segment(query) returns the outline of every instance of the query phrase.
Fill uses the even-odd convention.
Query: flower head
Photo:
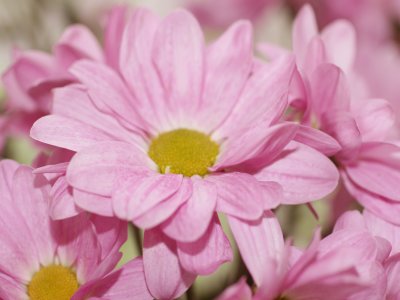
[[[116,219],[101,217],[90,217],[85,214],[61,221],[52,221],[48,215],[49,184],[43,176],[34,176],[30,168],[19,165],[13,161],[3,160],[0,164],[1,173],[0,180],[0,185],[2,193],[2,210],[0,214],[2,245],[2,257],[0,261],[0,297],[5,300],[12,299],[29,299],[33,300],[54,299],[85,299],[88,295],[106,298],[110,295],[141,295],[146,299],[151,299],[148,293],[143,273],[143,267],[140,259],[135,260],[114,273],[111,273],[122,255],[118,250],[126,238],[126,224]],[[129,287],[126,282],[130,280],[136,280],[139,284]],[[99,285],[108,286],[99,290]]]

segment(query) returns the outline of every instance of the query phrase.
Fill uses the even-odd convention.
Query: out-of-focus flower
[[[119,54],[120,69],[115,70],[103,64],[87,60],[76,63],[70,71],[82,84],[59,89],[56,93],[52,115],[40,119],[31,129],[31,136],[43,142],[77,152],[67,169],[67,181],[73,188],[74,199],[77,206],[95,213],[108,216],[115,215],[146,230],[144,237],[144,264],[147,281],[152,295],[157,298],[177,297],[187,288],[197,274],[209,274],[232,256],[229,243],[220,227],[216,212],[223,212],[233,219],[238,218],[250,222],[261,219],[264,211],[275,207],[280,203],[302,203],[320,198],[333,190],[337,184],[338,174],[333,164],[324,156],[312,148],[293,141],[299,125],[292,123],[279,121],[287,106],[287,93],[294,66],[293,58],[289,56],[268,65],[256,63],[252,53],[252,29],[248,22],[238,22],[209,48],[205,48],[202,32],[196,20],[185,11],[174,12],[162,20],[146,10],[137,10],[127,24]],[[171,276],[170,266],[176,268],[175,276]],[[159,271],[154,272],[155,263]]]
[[[397,283],[400,279],[400,227],[386,222],[378,217],[367,211],[364,211],[362,215],[357,211],[348,211],[340,218],[339,218],[335,226],[335,231],[342,230],[351,230],[357,232],[364,232],[366,231],[374,235],[381,250],[382,258],[384,258],[383,264],[387,279],[387,286],[385,296],[381,299],[397,299],[400,292],[400,288]]]
[[[116,219],[82,214],[76,217],[60,221],[52,221],[48,215],[49,184],[43,176],[33,176],[31,168],[22,166],[12,161],[4,160],[0,164],[1,173],[0,180],[0,188],[2,192],[1,204],[2,208],[0,215],[2,241],[0,267],[0,297],[5,300],[18,299],[84,299],[88,296],[104,299],[115,296],[119,299],[127,299],[133,295],[137,295],[141,299],[152,299],[147,290],[141,259],[137,259],[126,265],[122,269],[112,272],[122,255],[118,250],[126,238],[126,224]]]
[[[37,119],[50,113],[52,102],[52,90],[57,87],[65,86],[74,82],[74,77],[68,72],[68,68],[76,61],[80,59],[91,59],[114,66],[118,57],[118,50],[116,44],[120,44],[121,30],[124,23],[125,7],[117,7],[111,11],[105,31],[104,51],[99,45],[94,35],[85,27],[81,25],[75,25],[68,28],[53,49],[53,55],[37,51],[15,51],[14,62],[6,71],[3,76],[3,83],[7,93],[6,110],[4,118],[7,123],[7,131],[1,134],[21,134],[27,136],[32,125]]]
[[[276,0],[222,0],[218,1],[206,0],[186,0],[186,7],[191,10],[202,24],[209,27],[224,28],[241,19],[247,19],[253,21],[257,19],[267,8],[275,5],[279,2]]]
[[[382,217],[394,223],[399,223],[398,215],[400,211],[400,191],[396,183],[400,178],[400,148],[387,140],[393,129],[395,122],[395,117],[391,107],[387,101],[380,99],[361,98],[366,93],[354,68],[355,46],[356,42],[354,32],[350,24],[345,21],[337,21],[318,34],[315,18],[311,7],[306,6],[299,14],[295,21],[293,33],[293,47],[297,60],[298,72],[292,84],[291,102],[294,113],[289,118],[298,120],[305,125],[316,127],[327,133],[339,142],[342,148],[339,152],[329,154],[337,165],[341,173],[344,184],[352,196],[368,209]],[[312,129],[308,127],[302,127],[299,131],[300,136],[308,136]],[[264,50],[271,55],[271,47],[265,45]],[[309,144],[315,146],[313,141],[308,140]]]
[[[372,97],[384,98],[389,100],[395,110],[397,117],[400,113],[400,103],[398,95],[400,94],[400,89],[397,79],[397,71],[400,67],[399,35],[400,13],[400,2],[396,0],[338,0],[316,1],[307,1],[301,0],[293,2],[307,3],[311,3],[316,11],[316,15],[320,25],[324,26],[337,19],[346,19],[352,23],[356,29],[358,45],[355,60],[354,68],[363,79],[368,87],[369,96]],[[397,118],[397,128],[400,132],[400,118]]]
[[[386,277],[382,264],[388,254],[368,231],[338,230],[320,241],[319,229],[315,233],[313,241],[305,251],[293,247],[288,244],[284,245],[282,233],[279,226],[270,226],[277,223],[273,216],[268,216],[261,224],[251,227],[247,232],[246,238],[247,242],[239,245],[244,260],[253,262],[247,265],[257,285],[253,296],[250,289],[242,280],[221,295],[217,300],[240,299],[255,299],[259,300],[286,299],[365,299],[366,294],[372,299],[381,299],[386,289]]]

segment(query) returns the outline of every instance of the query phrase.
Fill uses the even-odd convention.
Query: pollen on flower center
[[[74,294],[78,290],[79,286],[76,275],[72,270],[66,267],[57,265],[49,265],[51,266],[44,267],[34,274],[28,286],[28,295],[30,300],[69,300]]]
[[[168,173],[181,174],[188,177],[195,175],[205,176],[208,172],[208,168],[214,164],[219,152],[219,145],[211,140],[209,136],[198,131],[186,129],[178,129],[172,131],[166,132],[159,135],[153,139],[150,145],[148,153],[150,157],[158,166],[161,173]]]

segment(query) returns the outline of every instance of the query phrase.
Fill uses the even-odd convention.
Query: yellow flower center
[[[150,145],[148,153],[150,157],[158,166],[161,173],[168,173],[181,174],[188,177],[195,175],[205,176],[208,172],[208,168],[214,164],[219,152],[219,145],[211,140],[209,136],[198,131],[186,129],[178,129],[172,131],[166,132],[159,135],[153,139]]]
[[[28,295],[30,300],[69,300],[74,294],[78,290],[79,286],[75,272],[68,268],[63,266],[55,265],[49,265],[51,266],[44,267],[34,274],[28,286]]]

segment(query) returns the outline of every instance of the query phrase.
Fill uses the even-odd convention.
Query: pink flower
[[[383,264],[387,280],[387,287],[384,299],[397,299],[400,292],[400,286],[397,284],[400,279],[400,227],[387,222],[367,211],[364,211],[362,215],[357,211],[349,211],[342,215],[335,225],[335,231],[340,230],[351,230],[357,232],[368,232],[375,236],[375,238],[381,249]]]
[[[225,0],[215,1],[205,0],[207,1],[187,0],[187,8],[190,9],[202,25],[219,28],[224,28],[241,19],[248,19],[252,21],[256,20],[267,9],[275,5],[279,2],[275,0]]]
[[[116,271],[112,272],[122,255],[118,250],[126,238],[126,223],[110,218],[95,216],[90,218],[85,214],[62,221],[52,221],[48,216],[48,210],[47,203],[49,195],[49,184],[43,176],[34,176],[30,167],[20,166],[13,161],[3,160],[0,164],[1,173],[0,180],[0,188],[2,192],[0,219],[1,226],[0,293],[0,298],[5,300],[32,299],[85,299],[89,296],[101,299],[129,299],[135,294],[141,299],[152,299],[147,289],[143,271],[143,264],[140,258],[134,260]]]
[[[291,105],[295,112],[290,118],[300,118],[300,122],[310,127],[301,127],[299,131],[301,141],[313,146],[316,139],[311,139],[313,130],[310,126],[316,127],[328,134],[338,142],[342,149],[335,153],[327,153],[335,162],[339,168],[344,184],[351,195],[369,210],[391,222],[399,224],[398,214],[400,213],[400,191],[397,183],[400,178],[400,148],[388,140],[395,122],[395,116],[389,103],[382,99],[373,99],[363,98],[364,92],[358,85],[359,81],[353,67],[355,51],[355,36],[351,25],[344,21],[337,21],[327,27],[319,34],[316,26],[315,17],[311,8],[307,5],[299,14],[294,23],[293,49],[296,55],[298,70],[291,88]],[[266,46],[264,50],[271,53],[271,47]]]
[[[257,287],[253,296],[249,287],[242,281],[229,288],[218,300],[238,299],[240,295],[244,299],[264,300],[275,299],[382,299],[386,287],[385,274],[382,266],[383,252],[373,236],[367,232],[359,232],[351,230],[338,230],[321,240],[319,230],[317,230],[311,243],[307,249],[303,251],[283,243],[283,236],[278,223],[273,215],[268,215],[263,221],[250,227],[247,226],[246,242],[242,241],[238,246]],[[243,226],[243,222],[238,222],[233,226]]]
[[[209,274],[232,256],[230,245],[219,224],[215,212],[223,212],[233,219],[239,218],[247,222],[259,221],[264,212],[282,203],[291,204],[308,202],[324,196],[333,190],[337,183],[338,175],[335,167],[327,158],[314,149],[293,140],[299,125],[288,122],[279,122],[287,106],[287,94],[294,67],[293,57],[287,56],[267,66],[256,62],[252,54],[252,29],[248,22],[237,22],[211,46],[205,47],[202,32],[196,20],[185,11],[176,11],[162,20],[145,10],[137,10],[128,22],[123,36],[120,56],[120,74],[103,64],[87,60],[76,63],[70,70],[83,84],[56,90],[53,114],[37,121],[31,131],[31,136],[40,141],[77,152],[66,170],[67,182],[72,186],[75,204],[85,210],[107,216],[115,215],[146,230],[144,238],[144,267],[151,294],[157,298],[177,298],[189,285],[196,274]],[[159,271],[154,273],[155,257]],[[172,265],[175,271],[170,277]]]
[[[30,129],[35,121],[41,117],[50,113],[52,100],[52,90],[57,87],[65,86],[77,80],[68,72],[68,68],[75,62],[81,59],[89,59],[109,64],[114,65],[118,50],[115,45],[121,37],[121,28],[124,22],[123,16],[126,12],[124,7],[116,7],[110,13],[105,31],[105,40],[104,51],[100,46],[96,38],[86,27],[79,25],[69,26],[53,49],[53,55],[33,50],[23,52],[16,50],[14,54],[14,62],[3,75],[3,81],[7,94],[6,111],[7,127],[5,133],[10,134],[28,135]]]

